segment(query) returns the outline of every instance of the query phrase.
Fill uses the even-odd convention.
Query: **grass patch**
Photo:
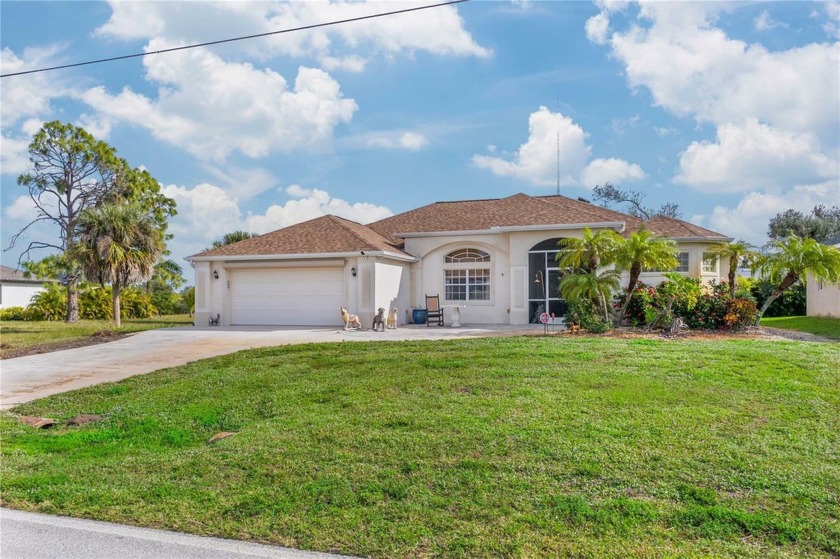
[[[797,316],[791,317],[777,317],[763,318],[760,326],[799,331],[821,336],[836,340],[840,340],[840,318]]]
[[[142,319],[123,319],[119,329],[114,328],[113,322],[106,320],[84,320],[71,324],[59,321],[0,321],[0,334],[2,338],[0,345],[0,359],[16,355],[24,351],[33,351],[41,353],[63,348],[68,344],[82,344],[90,338],[105,337],[167,327],[192,325],[193,319],[187,315],[165,315]]]
[[[840,345],[755,340],[659,341],[643,344],[628,339],[523,337],[423,342],[317,344],[251,350],[60,395],[17,407],[14,412],[63,419],[82,412],[104,414],[105,420],[84,427],[37,431],[0,414],[2,502],[5,506],[372,557],[543,557],[547,556],[620,557],[830,557],[840,553],[840,376]],[[238,434],[210,446],[205,441],[222,429]]]

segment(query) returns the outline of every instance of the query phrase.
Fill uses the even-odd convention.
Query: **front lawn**
[[[124,319],[120,328],[114,328],[113,322],[106,320],[81,320],[76,323],[69,324],[62,321],[0,321],[0,358],[6,358],[29,353],[42,353],[95,342],[100,338],[107,339],[130,333],[166,327],[192,325],[193,318],[185,314],[156,316],[145,319]]]
[[[840,340],[840,318],[798,316],[780,317],[763,318],[761,321],[761,326],[799,331],[821,336],[836,340]]]
[[[19,424],[8,413],[0,416],[3,506],[373,557],[665,557],[832,557],[840,552],[840,344],[738,340],[686,341],[651,339],[521,337],[428,342],[342,343],[251,350],[20,405],[13,412],[64,419],[82,413],[105,414],[104,421],[82,427],[41,431]],[[219,430],[239,433],[209,446],[206,441]]]

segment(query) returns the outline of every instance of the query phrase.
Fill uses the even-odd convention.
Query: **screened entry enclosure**
[[[559,284],[562,276],[556,260],[559,250],[557,244],[562,238],[554,238],[537,243],[529,252],[529,323],[540,323],[539,317],[544,311],[553,316],[553,321],[560,322],[568,309],[566,303],[559,295]]]

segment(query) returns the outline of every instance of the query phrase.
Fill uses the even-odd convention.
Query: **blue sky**
[[[33,216],[32,205],[15,179],[26,170],[28,141],[43,122],[55,119],[76,123],[112,145],[134,166],[145,166],[178,203],[179,214],[171,223],[173,257],[178,259],[201,250],[228,231],[242,229],[262,233],[330,212],[366,223],[436,201],[555,193],[557,186],[556,140],[560,137],[561,194],[591,198],[591,187],[608,182],[645,193],[649,203],[678,202],[685,219],[734,237],[764,243],[768,218],[790,207],[807,211],[816,204],[840,205],[840,2],[497,2],[473,1],[466,4],[267,38],[1,80],[2,245]],[[4,2],[0,6],[3,73],[263,32],[419,5],[411,2]],[[57,229],[35,228],[29,239],[56,238]],[[3,264],[15,266],[19,249],[2,253]]]

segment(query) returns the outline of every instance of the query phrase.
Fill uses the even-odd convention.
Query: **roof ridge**
[[[365,225],[339,216],[332,214],[325,214],[325,217],[331,218],[352,235],[362,242],[366,244],[370,245],[369,240],[363,237],[345,223],[352,223],[357,226],[362,227],[374,234],[382,238],[386,243],[391,244],[386,238]]]

